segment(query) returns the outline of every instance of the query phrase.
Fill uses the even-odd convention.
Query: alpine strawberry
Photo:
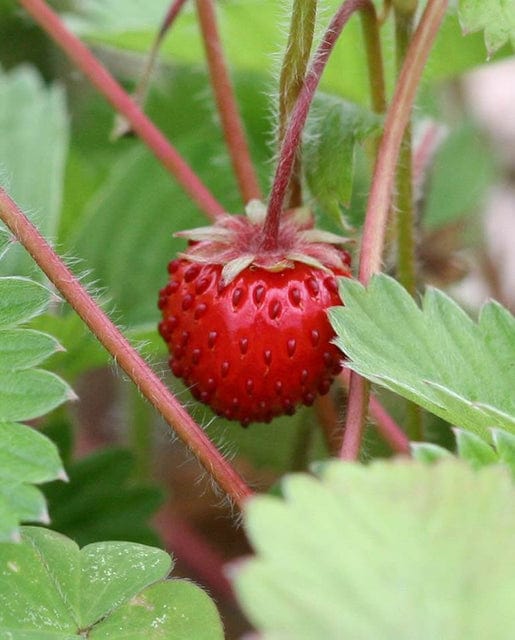
[[[341,304],[335,276],[350,276],[348,253],[339,247],[345,238],[311,228],[311,218],[304,215],[304,210],[295,210],[283,216],[276,249],[263,252],[260,241],[265,211],[255,203],[248,209],[248,216],[223,216],[214,226],[176,234],[191,240],[189,249],[169,264],[169,283],[160,291],[159,304],[163,318],[159,325],[159,331],[169,347],[171,372],[184,380],[196,398],[227,419],[238,420],[245,426],[252,422],[268,422],[275,416],[293,413],[300,403],[311,405],[317,395],[327,393],[336,374],[342,369],[342,354],[331,342],[334,335],[326,314],[326,308]]]

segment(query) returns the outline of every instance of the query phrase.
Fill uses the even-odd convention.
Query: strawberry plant
[[[512,94],[515,5],[499,0],[292,0],[280,3],[251,0],[157,0],[153,2],[6,0],[0,4],[0,461],[0,639],[141,638],[400,639],[511,639],[514,635],[515,320],[513,316],[513,153]]]

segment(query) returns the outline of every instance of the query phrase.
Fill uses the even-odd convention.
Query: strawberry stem
[[[234,93],[233,87],[225,59],[218,29],[215,9],[213,0],[196,0],[197,15],[202,35],[214,95],[225,138],[240,191],[245,204],[254,199],[262,199],[261,191],[250,155],[244,130]]]
[[[291,15],[288,40],[282,64],[279,83],[279,109],[278,146],[280,147],[284,138],[289,118],[304,84],[307,67],[312,46],[316,19],[317,5],[317,0],[294,0]],[[287,208],[293,208],[301,206],[302,202],[301,167],[301,158],[298,152],[295,160],[289,187],[289,195]]]
[[[130,122],[134,130],[153,152],[160,162],[175,178],[185,191],[206,215],[213,219],[224,213],[224,208],[202,182],[178,152],[168,141],[161,131],[157,128],[89,50],[64,25],[57,14],[42,0],[19,0],[20,4],[63,50],[114,108]]]
[[[412,107],[423,70],[433,43],[447,8],[448,0],[428,0],[425,10],[408,48],[392,100],[386,115],[384,131],[375,167],[363,231],[359,272],[359,280],[366,285],[373,274],[380,272],[388,214],[391,202],[395,176],[395,170],[405,129],[409,121]],[[356,373],[351,372],[349,391],[349,404],[342,447],[340,454],[341,458],[351,460],[356,459],[359,454],[366,415],[366,405],[363,400],[368,396],[369,383]]]
[[[241,508],[253,492],[170,391],[98,305],[34,226],[4,190],[0,187],[0,218],[26,249],[56,288],[70,304],[113,358],[133,381],[140,391],[157,410],[227,495]]]
[[[346,0],[341,6],[332,19],[317,50],[305,79],[304,84],[293,109],[290,119],[281,147],[271,192],[264,228],[263,249],[268,250],[276,248],[280,218],[298,150],[302,133],[313,98],[330,55],[346,23],[355,12],[360,11],[371,12],[375,17],[375,8],[370,0]]]

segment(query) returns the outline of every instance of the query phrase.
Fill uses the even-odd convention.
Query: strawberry
[[[163,318],[159,325],[159,331],[169,347],[172,373],[183,380],[196,398],[227,419],[239,421],[245,426],[252,422],[268,422],[275,416],[293,413],[299,403],[311,405],[317,395],[327,393],[334,377],[342,368],[342,355],[331,341],[334,335],[326,314],[326,308],[341,304],[335,276],[350,276],[348,253],[338,247],[346,239],[311,228],[311,217],[299,209],[282,216],[277,246],[265,252],[260,243],[265,210],[254,202],[248,209],[248,216],[223,216],[214,226],[176,234],[191,240],[190,248],[169,264],[170,282],[160,291],[159,304]]]

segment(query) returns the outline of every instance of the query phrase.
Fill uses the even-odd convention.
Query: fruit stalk
[[[376,12],[371,0],[346,0],[341,6],[332,19],[318,48],[305,79],[304,85],[295,104],[285,136],[282,144],[273,182],[264,229],[263,248],[267,250],[276,248],[280,218],[283,208],[285,198],[292,173],[302,133],[313,98],[328,60],[342,30],[349,19],[356,11],[363,11]]]
[[[448,0],[429,0],[409,46],[390,106],[386,115],[384,131],[374,171],[370,195],[368,201],[362,240],[359,273],[359,280],[366,285],[373,274],[380,272],[387,220],[394,185],[395,171],[404,132],[407,125],[421,76],[435,38],[448,6]],[[352,371],[350,381],[349,404],[340,458],[354,460],[359,454],[366,415],[366,406],[362,400],[368,395],[369,383],[363,378]]]
[[[0,218],[31,255],[38,265],[57,289],[70,304],[113,358],[133,381],[141,392],[163,417],[222,489],[240,508],[251,495],[252,491],[209,439],[201,428],[192,418],[121,332],[98,305],[34,226],[4,190],[0,187]]]
[[[225,139],[244,204],[254,199],[261,199],[262,195],[251,158],[242,122],[236,101],[233,87],[225,59],[218,29],[215,8],[212,0],[196,0],[196,8],[210,74],[211,83]]]
[[[316,19],[317,5],[317,0],[294,0],[291,15],[288,40],[282,64],[279,82],[279,108],[278,147],[281,147],[292,110],[303,87],[308,63],[312,47]],[[289,195],[287,208],[294,208],[302,205],[301,164],[301,157],[297,152],[289,186]]]
[[[202,182],[178,152],[169,142],[163,134],[141,110],[134,100],[130,97],[82,42],[66,28],[56,13],[42,0],[19,0],[20,4],[62,49],[90,81],[120,114],[124,116],[138,135],[147,145],[166,169],[172,174],[184,190],[207,216],[214,220],[224,212],[224,208]]]

